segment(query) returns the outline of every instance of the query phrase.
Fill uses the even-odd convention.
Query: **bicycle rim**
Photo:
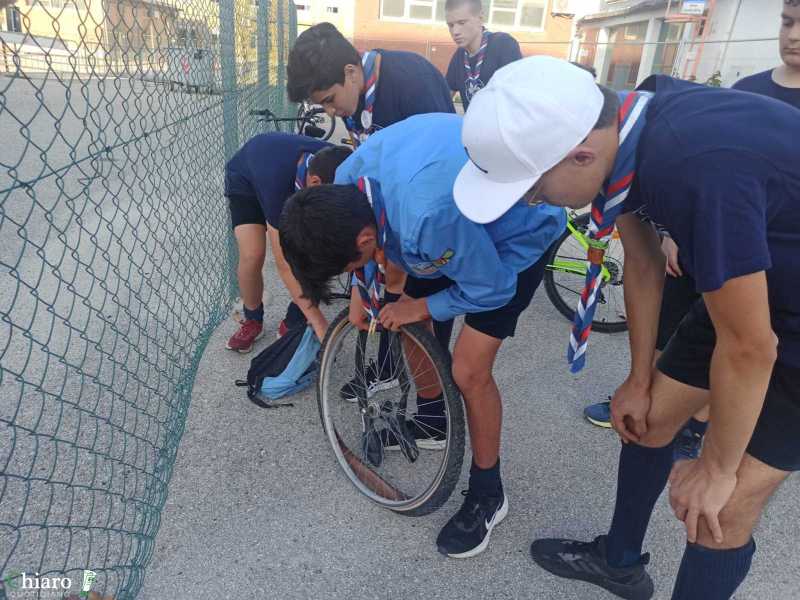
[[[347,321],[346,309],[332,325],[323,347],[318,392],[320,414],[324,429],[337,461],[345,474],[358,491],[383,507],[411,516],[428,514],[443,504],[451,494],[460,474],[464,450],[464,421],[459,396],[450,378],[448,368],[430,338],[427,343],[412,331],[402,334],[406,342],[402,345],[398,334],[377,333],[372,335],[360,333]],[[407,453],[397,450],[383,450],[381,460],[377,461],[364,447],[365,435],[383,431],[395,433],[397,424],[391,425],[391,418],[417,420],[417,392],[432,391],[416,384],[426,377],[444,392],[445,418],[432,427],[429,421],[423,426],[428,433],[445,433],[446,438],[441,449],[427,449],[420,443],[417,456],[412,460]],[[365,374],[372,360],[377,365],[381,335],[394,335],[388,345],[395,350],[385,357],[384,362],[394,360],[394,366],[383,365],[401,381],[397,387],[375,391],[366,398]],[[341,390],[355,373],[362,385],[361,400],[350,403],[342,398]]]

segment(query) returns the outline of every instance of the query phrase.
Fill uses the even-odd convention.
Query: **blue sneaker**
[[[676,462],[680,460],[693,460],[699,457],[704,435],[693,431],[688,427],[684,427],[676,437],[673,442],[673,460]]]
[[[584,415],[589,422],[599,427],[607,428],[611,428],[610,400],[605,402],[601,402],[587,406],[584,410]]]

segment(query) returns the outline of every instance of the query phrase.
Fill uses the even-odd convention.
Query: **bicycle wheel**
[[[464,417],[460,394],[451,377],[449,361],[425,326],[416,324],[404,327],[401,333],[384,332],[371,335],[358,331],[348,320],[348,310],[344,309],[332,323],[322,346],[317,394],[321,422],[338,463],[352,484],[363,494],[381,506],[407,516],[421,516],[433,512],[446,502],[458,481],[463,461],[465,440]],[[382,334],[389,337],[387,360],[393,364],[392,371],[399,384],[392,388],[367,391],[366,370],[374,366]],[[435,426],[418,418],[418,394],[434,398],[438,391],[442,391],[445,416],[437,419]],[[356,378],[364,383],[356,398],[346,399],[342,392],[355,373]],[[436,447],[423,437],[414,434],[415,425],[429,434],[439,434]],[[387,436],[395,440],[393,450],[388,447]]]
[[[329,140],[332,136],[336,127],[336,122],[335,118],[329,117],[322,107],[309,105],[305,103],[300,104],[297,115],[298,121],[297,125],[299,134],[304,134],[306,126],[310,125],[321,129],[326,133],[320,138],[324,141]]]
[[[544,277],[545,289],[550,300],[557,310],[569,320],[573,320],[576,307],[585,282],[585,273],[559,267],[559,261],[578,262],[585,265],[586,251],[570,231],[566,230],[550,250]],[[627,325],[623,289],[623,277],[624,255],[621,242],[615,232],[610,241],[605,255],[604,264],[610,275],[609,281],[602,284],[598,294],[598,300],[592,326],[593,331],[608,333],[627,331]],[[590,215],[584,214],[574,220],[572,225],[583,234],[587,231]]]

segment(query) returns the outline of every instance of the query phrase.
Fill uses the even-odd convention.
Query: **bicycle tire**
[[[573,322],[576,307],[577,295],[573,298],[575,302],[568,302],[560,293],[558,284],[555,280],[555,271],[550,268],[546,268],[544,276],[545,291],[552,304],[568,321]],[[627,331],[627,321],[610,321],[595,319],[592,324],[592,330],[602,333],[617,333]],[[563,243],[571,237],[571,233],[567,228],[549,250],[547,257],[547,265],[552,265]],[[586,213],[573,220],[574,226],[579,230],[585,232],[588,227],[590,215]]]
[[[422,324],[413,324],[402,327],[403,333],[411,338],[417,346],[421,348],[437,372],[448,412],[448,432],[444,459],[436,478],[424,493],[403,503],[398,501],[381,502],[363,489],[366,485],[353,470],[360,468],[372,469],[362,461],[351,464],[354,453],[344,446],[337,430],[330,425],[325,415],[329,413],[327,405],[329,398],[341,402],[338,398],[338,390],[331,390],[330,395],[325,389],[329,371],[332,367],[332,349],[337,339],[353,329],[348,319],[349,309],[345,308],[332,322],[326,334],[320,353],[320,370],[317,382],[317,396],[318,408],[323,430],[332,448],[337,461],[347,477],[357,490],[377,504],[405,516],[415,517],[427,515],[437,510],[448,500],[458,482],[463,464],[466,434],[463,407],[460,393],[451,376],[449,357],[440,349],[437,341]],[[373,471],[377,481],[392,487],[379,474]]]

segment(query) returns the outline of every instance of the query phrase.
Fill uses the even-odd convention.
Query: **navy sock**
[[[704,437],[707,427],[707,422],[703,422],[698,420],[694,418],[692,418],[687,422],[686,427],[694,433]]]
[[[417,396],[417,412],[414,419],[423,429],[428,435],[439,434],[446,435],[446,421],[444,400],[441,394],[437,398],[427,399]]]
[[[500,461],[498,457],[497,463],[493,467],[486,469],[482,469],[477,466],[473,459],[470,471],[469,485],[469,489],[474,493],[481,496],[490,496],[497,497],[503,495],[503,488],[500,476]]]
[[[748,574],[756,547],[752,538],[749,543],[740,548],[720,550],[712,549],[695,544],[687,543],[673,591],[672,600],[695,600],[699,598],[706,600],[728,600]]]
[[[654,505],[665,487],[673,462],[673,453],[672,444],[659,448],[650,448],[631,443],[622,445],[619,464],[616,504],[613,518],[607,541],[607,552],[609,565],[617,567],[630,566],[639,561],[643,542]]]
[[[264,307],[262,302],[255,310],[251,310],[243,305],[243,309],[244,315],[245,320],[253,320],[263,322]]]
[[[380,375],[383,380],[389,377],[394,373],[394,365],[390,351],[390,343],[391,339],[389,332],[381,331],[379,339],[378,359],[378,366],[380,370]],[[384,296],[385,304],[396,302],[401,295],[385,291]]]

